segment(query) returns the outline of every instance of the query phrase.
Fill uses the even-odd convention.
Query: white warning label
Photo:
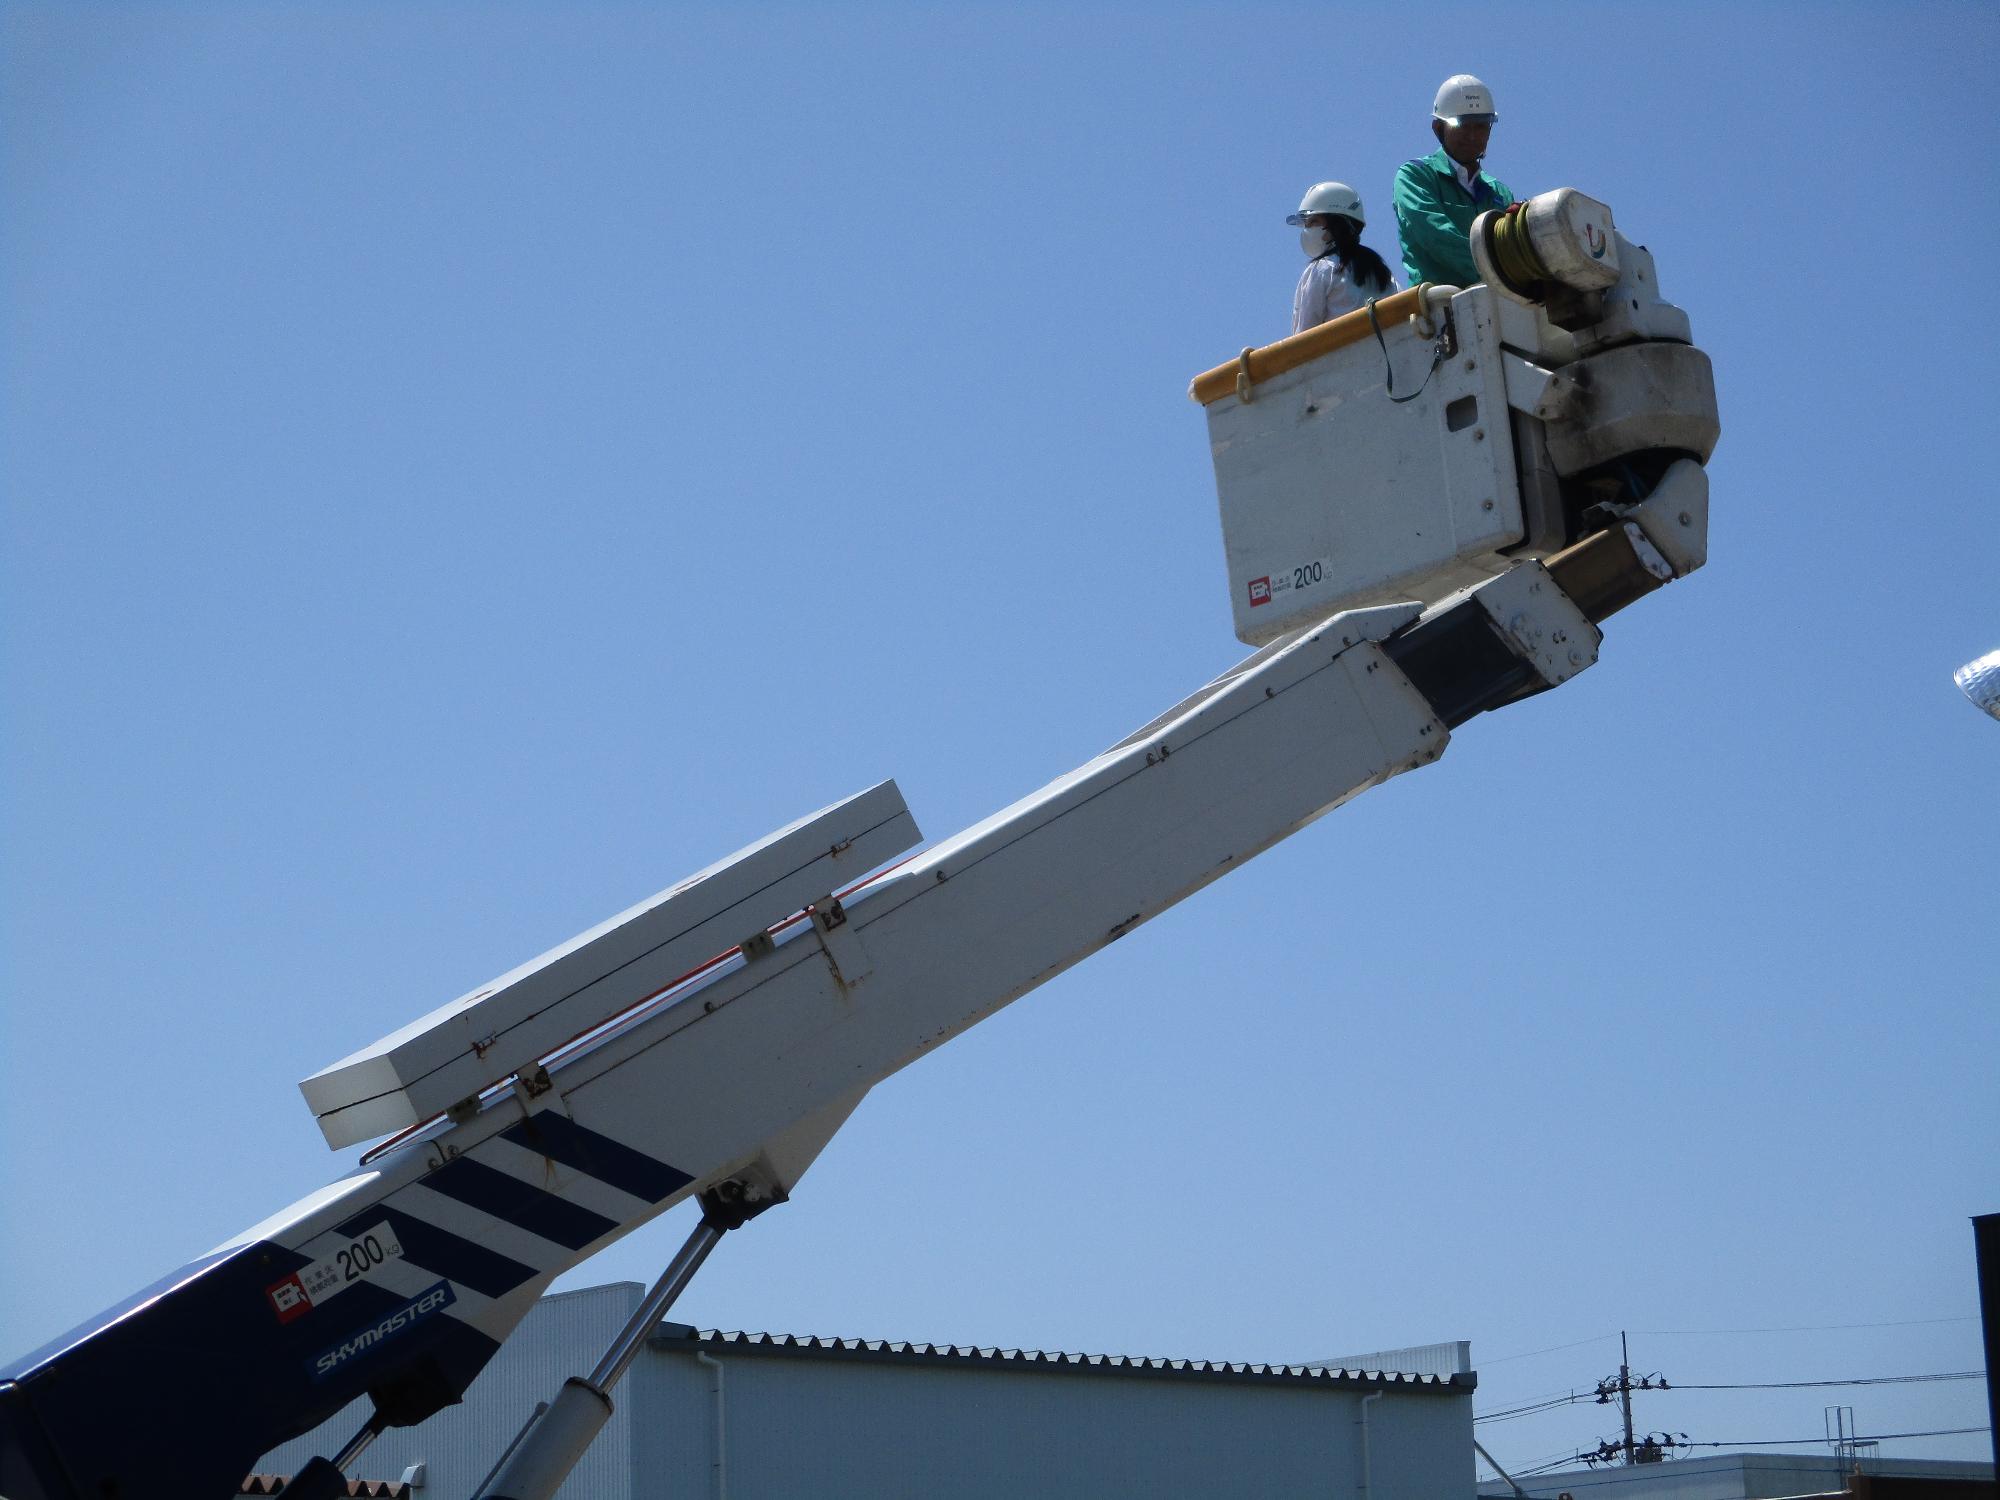
[[[320,1258],[266,1289],[279,1322],[288,1322],[330,1299],[357,1282],[368,1279],[377,1268],[403,1255],[403,1250],[390,1224],[385,1221],[340,1245],[331,1255]]]
[[[1266,575],[1248,580],[1248,605],[1253,608],[1273,603],[1278,596],[1320,584],[1331,576],[1331,558],[1321,557]]]

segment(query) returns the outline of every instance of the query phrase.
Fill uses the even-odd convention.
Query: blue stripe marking
[[[651,1203],[660,1202],[694,1180],[689,1174],[577,1123],[558,1111],[544,1110],[502,1131],[502,1137],[524,1148],[585,1173]]]
[[[461,1155],[421,1180],[423,1185],[572,1250],[579,1250],[617,1228],[616,1222],[473,1159]]]
[[[498,1298],[537,1276],[537,1270],[396,1208],[381,1204],[363,1211],[338,1227],[338,1232],[353,1239],[386,1219],[411,1263],[486,1296]]]

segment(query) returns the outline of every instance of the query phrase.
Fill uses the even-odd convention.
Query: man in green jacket
[[[1404,163],[1395,177],[1394,206],[1409,285],[1427,282],[1469,286],[1482,280],[1471,257],[1468,235],[1473,220],[1482,212],[1507,208],[1515,199],[1505,185],[1479,169],[1496,118],[1490,89],[1474,75],[1460,74],[1445,80],[1434,101],[1432,128],[1441,148],[1429,156]]]

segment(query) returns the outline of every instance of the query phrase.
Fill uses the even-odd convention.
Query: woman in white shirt
[[[1363,306],[1369,299],[1383,297],[1396,289],[1394,277],[1380,255],[1360,243],[1360,232],[1366,223],[1360,198],[1348,185],[1339,182],[1322,182],[1307,190],[1298,210],[1287,218],[1288,225],[1301,226],[1300,245],[1309,260],[1294,293],[1292,333],[1298,333]]]

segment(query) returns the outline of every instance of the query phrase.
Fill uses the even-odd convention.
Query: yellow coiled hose
[[[1496,267],[1509,288],[1523,295],[1533,295],[1542,284],[1555,280],[1530,241],[1526,225],[1526,217],[1519,204],[1494,216],[1489,225],[1489,246]]]

